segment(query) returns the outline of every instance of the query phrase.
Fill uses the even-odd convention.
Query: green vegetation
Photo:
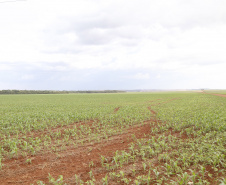
[[[100,166],[96,167],[96,163],[92,161],[88,161],[88,165],[90,169],[88,173],[88,180],[84,181],[79,174],[72,174],[70,180],[78,184],[181,184],[225,184],[226,166],[226,98],[200,93],[169,93],[132,93],[110,94],[92,94],[16,95],[0,96],[0,124],[1,128],[0,133],[0,167],[4,169],[4,161],[12,159],[16,159],[21,156],[25,158],[26,165],[33,165],[31,156],[46,155],[49,153],[57,153],[63,151],[70,147],[75,149],[79,146],[83,146],[87,143],[100,143],[122,133],[126,133],[128,129],[140,125],[150,125],[149,133],[140,138],[133,136],[133,140],[126,150],[117,150],[113,156],[100,156],[99,160]],[[52,177],[50,173],[48,177],[50,184],[71,184],[61,175],[56,178]],[[100,170],[105,175],[99,179],[95,178]],[[37,184],[46,184],[38,180]]]
[[[217,94],[226,94],[226,90],[204,90],[204,92],[208,93]]]

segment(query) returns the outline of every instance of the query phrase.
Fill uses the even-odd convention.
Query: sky
[[[226,0],[117,0],[8,0],[0,0],[0,90],[6,89],[49,90],[111,90],[116,89],[121,90],[144,89],[198,89],[203,88],[226,89]]]

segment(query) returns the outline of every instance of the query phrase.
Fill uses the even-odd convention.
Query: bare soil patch
[[[224,94],[211,94],[213,95],[222,97],[226,97],[226,95]]]
[[[0,185],[11,184],[23,184],[23,185],[35,183],[38,180],[48,183],[48,176],[49,172],[55,179],[60,175],[63,175],[64,179],[69,179],[72,185],[75,173],[80,176],[84,181],[89,179],[88,173],[90,169],[89,165],[92,160],[96,168],[100,167],[101,163],[100,164],[101,155],[105,156],[112,157],[117,150],[122,150],[127,149],[129,145],[133,140],[132,135],[135,135],[137,139],[142,138],[150,133],[150,121],[147,121],[147,123],[143,125],[134,126],[127,130],[127,132],[120,135],[109,137],[108,140],[102,140],[101,143],[88,143],[82,147],[82,145],[76,148],[69,148],[63,151],[56,153],[50,153],[43,155],[28,156],[27,158],[19,157],[18,159],[9,159],[3,162],[4,166],[0,173]],[[97,178],[101,178],[106,172],[99,172]],[[26,163],[26,158],[31,159],[31,164]]]
[[[121,108],[119,107],[117,107],[116,109],[115,107],[114,113],[119,112],[117,111]]]
[[[208,94],[222,97],[226,97],[226,94],[219,94],[213,93],[215,94],[203,92],[201,93]]]
[[[77,145],[76,148],[72,146],[68,146],[62,151],[55,153],[51,152],[43,154],[39,154],[32,156],[13,158],[15,159],[8,159],[2,162],[4,165],[0,173],[0,185],[19,184],[25,185],[30,184],[35,184],[39,179],[49,185],[48,178],[49,174],[56,179],[62,174],[66,184],[76,184],[74,174],[78,175],[84,182],[91,179],[89,173],[91,169],[97,182],[100,182],[103,177],[109,172],[101,166],[101,156],[107,156],[107,158],[112,158],[117,150],[123,150],[127,151],[131,143],[134,142],[134,136],[136,139],[147,138],[154,136],[158,137],[163,133],[151,134],[151,127],[156,126],[160,123],[165,124],[158,120],[156,111],[151,108],[152,105],[146,108],[148,108],[152,114],[150,119],[141,124],[133,126],[118,135],[109,136],[108,139],[101,139],[100,142],[86,142],[82,145]],[[176,132],[171,128],[165,131],[166,136],[170,134],[186,142],[187,139],[193,138],[193,136],[189,136],[185,133]],[[146,171],[142,171],[141,161],[137,161],[136,165],[139,175],[146,174]],[[157,157],[151,160],[152,166],[164,166],[164,162],[157,163],[158,159]],[[128,164],[123,167],[128,176],[130,176],[132,164]],[[71,125],[54,128],[53,132],[69,128],[73,128],[74,124]],[[85,123],[75,123],[79,125],[87,124],[91,127],[95,127],[94,121],[91,120]],[[174,98],[162,103],[166,103],[177,99],[179,98]],[[118,107],[114,111],[115,114],[121,107]],[[26,162],[27,158],[31,159],[31,163]],[[207,169],[213,174],[215,173],[211,171],[210,167]],[[131,179],[135,179],[137,175],[135,176],[131,176]],[[35,136],[41,136],[41,132]],[[154,172],[152,172],[151,176],[155,176]],[[109,184],[118,184],[113,182],[112,182]],[[90,165],[92,161],[92,168]],[[124,184],[122,181],[120,184]]]

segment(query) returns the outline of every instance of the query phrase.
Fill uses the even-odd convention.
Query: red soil
[[[149,107],[148,108],[153,115],[150,120],[146,121],[142,124],[135,126],[131,127],[123,133],[119,133],[119,135],[111,136],[107,139],[103,139],[98,143],[92,143],[88,142],[83,145],[80,145],[75,148],[69,146],[63,151],[55,153],[50,153],[38,154],[34,156],[21,157],[12,159],[7,159],[2,162],[4,166],[0,172],[0,185],[17,184],[27,185],[28,184],[36,184],[37,181],[40,180],[48,184],[48,176],[49,174],[56,179],[63,174],[64,180],[67,184],[76,184],[74,174],[78,175],[84,182],[90,179],[88,171],[92,170],[94,176],[97,181],[99,181],[106,175],[107,171],[102,168],[101,163],[101,156],[112,158],[117,150],[127,150],[130,145],[134,140],[134,136],[138,139],[152,136],[150,133],[151,128],[150,123],[154,124],[161,123],[156,116],[156,112]],[[172,132],[172,129],[168,129],[168,134],[174,135],[181,139],[185,140],[189,138],[184,132],[181,136],[178,132]],[[52,129],[53,131],[64,130],[62,129],[71,128],[75,124],[67,126]],[[91,127],[95,126],[94,121],[86,122]],[[26,163],[26,159],[31,159],[31,164]],[[90,167],[91,160],[95,166]],[[175,100],[175,98],[163,103],[166,103]],[[43,133],[35,133],[36,137]],[[116,113],[119,109],[119,107],[114,110]],[[78,125],[82,125],[86,123],[78,123]]]
[[[222,97],[226,97],[226,94],[211,94],[213,95]]]
[[[4,165],[2,170],[0,172],[0,185],[11,184],[22,184],[24,185],[34,183],[38,180],[48,182],[48,176],[49,172],[55,179],[60,175],[63,175],[64,179],[70,184],[74,184],[75,180],[74,175],[76,174],[80,176],[84,181],[89,180],[89,173],[90,169],[89,165],[92,160],[95,164],[95,168],[101,167],[101,156],[105,156],[112,157],[117,150],[123,150],[128,148],[130,143],[133,142],[132,135],[135,135],[138,139],[144,137],[144,134],[149,136],[150,130],[150,120],[148,124],[136,126],[127,130],[127,132],[120,135],[109,137],[108,140],[102,140],[101,143],[89,143],[79,147],[75,148],[68,148],[64,151],[58,152],[58,154],[53,153],[43,154],[45,155],[40,154],[33,156],[29,156],[26,158],[20,157],[17,159],[9,159],[3,162]],[[103,171],[96,174],[95,176],[96,180],[100,179],[107,173]],[[31,159],[31,164],[28,164],[25,162],[27,158]]]
[[[203,91],[202,93],[207,94],[218,96],[222,97],[226,97],[226,94],[217,94],[207,93]]]
[[[116,109],[115,107],[114,113],[116,113],[120,108],[121,107],[117,107]]]
[[[148,107],[148,108],[153,115],[154,115],[155,117],[156,113],[155,111],[150,108],[152,107]]]

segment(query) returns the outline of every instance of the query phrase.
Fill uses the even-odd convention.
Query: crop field
[[[221,94],[226,95],[226,90],[206,90],[203,92],[207,93],[216,94]]]
[[[226,185],[226,98],[206,93],[182,92],[163,92],[161,93],[128,93],[106,94],[76,94],[34,95],[0,95],[0,185],[29,184],[39,185],[50,184],[58,185],[85,184],[102,184],[106,185],[123,184],[133,184],[138,185],[143,184],[202,185],[206,184],[215,185]]]

